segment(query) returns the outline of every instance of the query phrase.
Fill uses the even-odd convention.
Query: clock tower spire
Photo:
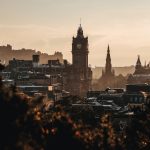
[[[83,30],[81,24],[80,25],[77,32],[77,37],[82,38],[84,38]]]

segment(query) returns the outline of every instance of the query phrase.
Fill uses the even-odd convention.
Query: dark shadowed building
[[[88,67],[88,52],[89,54],[88,45],[88,37],[84,37],[83,30],[81,26],[82,25],[80,25],[77,32],[77,36],[75,37],[73,37],[72,46],[72,65],[69,65],[66,70],[66,80],[65,87],[67,91],[71,91],[69,92],[73,95],[85,96],[87,92],[87,91],[91,89],[92,73],[91,69],[92,68]]]
[[[135,84],[140,83],[138,84],[145,83],[150,83],[150,65],[145,63],[145,65],[142,65],[140,58],[140,57],[139,55],[136,63],[135,70],[135,72],[134,73],[129,75],[128,79],[128,83],[131,84]]]

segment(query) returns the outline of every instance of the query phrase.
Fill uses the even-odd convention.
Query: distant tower
[[[72,63],[71,70],[69,76],[70,79],[68,81],[68,88],[72,95],[86,96],[86,94],[91,88],[92,73],[91,69],[88,65],[88,52],[89,54],[88,47],[88,37],[84,37],[83,30],[81,24],[80,25],[77,31],[77,36],[72,38]]]
[[[89,54],[88,47],[88,37],[84,37],[83,30],[81,24],[80,25],[77,32],[77,36],[75,37],[73,37],[72,48],[72,61],[73,65],[75,68],[79,68],[83,70],[85,74],[88,67],[88,52]]]
[[[111,62],[110,49],[108,44],[107,55],[106,61],[105,72],[107,74],[111,74],[112,68]]]
[[[109,77],[116,75],[115,74],[114,70],[112,70],[111,58],[110,53],[110,49],[108,44],[107,53],[106,62],[105,69],[105,73],[103,70],[102,75],[102,76]]]
[[[112,68],[111,59],[110,52],[110,48],[108,44],[107,53],[106,60],[105,69],[102,70],[102,75],[99,80],[99,86],[100,90],[103,90],[109,87],[113,88],[116,87],[116,81],[115,72]]]

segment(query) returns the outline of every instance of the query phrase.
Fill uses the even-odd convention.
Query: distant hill
[[[115,69],[115,74],[117,75],[122,74],[124,76],[128,75],[126,74],[130,74],[134,73],[135,67],[133,66],[127,66],[123,67],[113,67],[114,71]],[[94,67],[96,68],[92,68],[93,74],[93,79],[97,79],[101,77],[102,73],[102,69],[104,69],[104,67]]]
[[[54,60],[59,59],[62,64],[63,62],[63,54],[60,52],[56,52],[52,55],[48,55],[47,53],[43,53],[39,51],[37,51],[30,49],[23,49],[25,48],[18,50],[13,50],[11,45],[6,45],[8,46],[0,46],[0,59],[1,61],[5,61],[7,65],[10,59],[11,61],[14,58],[22,60],[30,60],[32,59],[32,55],[36,54],[40,55],[40,63],[44,64],[48,63],[48,60]]]

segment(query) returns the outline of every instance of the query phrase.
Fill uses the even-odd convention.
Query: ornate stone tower
[[[111,74],[112,70],[112,67],[110,54],[109,44],[108,46],[107,53],[106,62],[105,73],[107,74]]]
[[[102,74],[102,76],[105,77],[114,77],[115,73],[113,69],[112,68],[111,60],[110,51],[109,45],[108,44],[107,55],[106,59],[105,72],[103,69]]]
[[[102,71],[102,75],[99,80],[99,88],[100,90],[104,90],[109,87],[112,88],[117,87],[116,82],[117,80],[116,79],[115,72],[112,68],[111,58],[110,53],[110,49],[109,44],[107,50],[106,62],[105,67]]]
[[[80,70],[80,74],[82,71],[83,77],[84,78],[86,78],[87,73],[88,69],[88,52],[89,54],[88,47],[88,37],[84,37],[83,30],[81,26],[81,24],[79,28],[78,27],[77,36],[75,37],[73,37],[72,48],[72,62],[74,69]]]
[[[77,36],[75,37],[73,37],[72,46],[72,65],[70,68],[70,74],[67,76],[69,76],[68,85],[69,86],[68,88],[71,94],[73,95],[86,96],[86,93],[91,89],[92,73],[91,68],[88,67],[88,52],[89,54],[88,47],[88,37],[84,37],[83,30],[80,23],[80,25],[77,31]]]

